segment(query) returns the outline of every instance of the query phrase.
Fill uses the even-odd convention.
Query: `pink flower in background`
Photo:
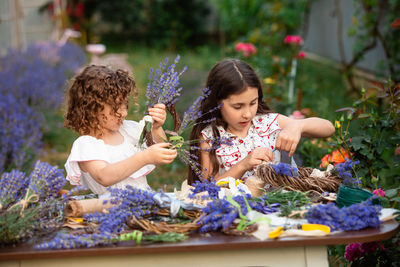
[[[379,197],[385,197],[385,191],[380,188],[379,188],[375,190],[374,189],[373,194],[374,194]]]
[[[245,43],[239,42],[239,43],[235,45],[235,51],[239,52],[242,51],[244,57],[247,57],[256,53],[257,51],[257,49],[253,44],[249,43]]]
[[[292,35],[288,35],[288,37],[287,35],[284,41],[286,43],[292,44],[301,45],[303,44],[303,40],[301,36]]]
[[[351,243],[346,246],[345,251],[344,257],[349,261],[353,261],[358,258],[362,255],[360,250],[361,244],[359,243]]]
[[[289,117],[295,119],[304,119],[304,115],[300,112],[302,111],[295,110]]]
[[[373,252],[377,250],[385,250],[385,249],[384,245],[379,243],[380,242],[369,242],[367,243],[351,243],[346,246],[345,251],[344,257],[350,262],[355,260],[365,255]]]
[[[306,57],[306,55],[304,51],[300,51],[298,55],[294,56],[298,59],[302,59]]]

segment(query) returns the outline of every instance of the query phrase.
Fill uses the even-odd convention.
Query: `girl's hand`
[[[177,151],[172,149],[167,148],[171,145],[168,143],[158,143],[149,147],[145,150],[143,151],[145,154],[146,159],[149,164],[166,164],[170,163],[175,159],[177,155]]]
[[[290,120],[286,125],[280,132],[276,141],[276,149],[281,150],[283,150],[289,152],[289,156],[292,156],[294,153],[301,138],[302,132],[302,125],[301,121],[294,120]]]
[[[166,119],[166,108],[164,104],[155,104],[153,107],[148,109],[149,114],[152,118],[154,122],[152,128],[155,130],[159,129],[164,123]]]
[[[255,167],[259,165],[263,162],[268,162],[273,160],[273,155],[272,151],[268,148],[262,147],[257,147],[245,158],[241,161],[241,163],[246,170],[251,170]]]

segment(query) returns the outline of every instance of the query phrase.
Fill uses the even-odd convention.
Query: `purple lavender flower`
[[[331,203],[326,204],[322,205],[313,206],[306,214],[307,219],[309,223],[322,224],[329,226],[333,231],[340,230],[347,231],[356,230],[360,230],[369,227],[379,227],[380,224],[379,217],[381,206],[372,204],[372,197],[366,201],[360,203],[354,204],[348,207],[339,208],[335,204]]]
[[[192,193],[188,196],[191,198],[195,197],[195,194],[206,191],[207,192],[208,192],[209,197],[214,198],[218,198],[218,192],[221,190],[214,180],[210,181],[207,180],[203,181],[197,181],[193,184],[191,185],[195,188],[191,189]]]
[[[353,161],[347,158],[346,158],[344,163],[340,163],[336,165],[334,169],[338,176],[343,179],[343,183],[344,185],[353,187],[358,188],[361,186],[361,182],[358,178],[354,177],[352,173],[355,172],[355,166],[359,164],[361,162],[357,161]]]
[[[5,209],[11,204],[19,200],[25,195],[26,189],[29,183],[29,180],[25,173],[21,172],[17,170],[13,170],[8,173],[3,173],[0,179],[0,210]]]
[[[89,234],[75,235],[71,234],[59,233],[51,241],[42,243],[33,247],[40,250],[59,249],[87,248],[93,247],[99,245],[109,245],[118,240],[117,235],[108,234],[104,233],[98,234]]]
[[[139,219],[143,219],[143,216],[151,214],[157,211],[157,207],[153,197],[155,193],[131,187],[127,185],[125,189],[109,189],[113,198],[112,203],[119,204],[107,210],[107,213],[98,213],[88,214],[84,216],[87,220],[100,223],[99,229],[101,233],[108,233],[106,234],[118,233],[126,228],[126,221],[133,216]]]
[[[28,188],[30,192],[38,195],[39,199],[44,200],[51,198],[55,198],[58,196],[58,192],[65,186],[66,182],[63,171],[56,166],[52,166],[46,162],[37,161],[32,172],[29,177],[30,182]]]
[[[298,169],[294,167],[293,167],[289,164],[281,162],[280,162],[276,164],[270,164],[273,168],[276,173],[276,174],[281,175],[285,175],[291,177],[293,177],[296,172],[297,174],[298,170]]]
[[[176,65],[180,59],[179,54],[174,61],[174,63],[167,67],[168,62],[168,58],[165,59],[164,62],[159,64],[159,68],[156,70],[150,69],[149,81],[146,91],[146,96],[149,102],[149,106],[153,106],[154,104],[161,103],[165,104],[167,106],[173,104],[175,104],[179,97],[182,87],[179,87],[180,83],[179,78],[183,73],[186,69],[186,65],[179,74],[175,69]]]
[[[55,43],[43,42],[28,46],[26,50],[9,50],[7,54],[0,58],[0,172],[14,167],[19,168],[31,158],[27,155],[38,154],[41,149],[42,130],[44,126],[43,111],[55,111],[63,103],[64,91],[67,79],[85,62],[84,51],[77,45],[70,43],[60,46]]]
[[[233,222],[238,216],[238,209],[236,208],[225,199],[217,199],[209,203],[208,203],[206,207],[202,209],[204,214],[197,223],[200,225],[199,232],[204,233],[214,231],[221,229],[226,229],[231,226]]]

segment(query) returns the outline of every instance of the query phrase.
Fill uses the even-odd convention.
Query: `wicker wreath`
[[[300,191],[304,192],[311,191],[316,191],[320,193],[327,192],[337,192],[341,181],[339,177],[332,175],[327,177],[323,177],[319,178],[310,176],[314,168],[306,167],[298,167],[299,177],[292,177],[284,175],[279,175],[274,171],[273,167],[267,164],[262,164],[257,168],[256,173],[259,178],[266,183],[276,187],[284,187],[287,189],[294,191]]]
[[[167,110],[171,115],[173,119],[174,123],[174,132],[176,133],[179,129],[181,125],[181,120],[178,113],[177,112],[174,104],[166,104],[166,108]],[[147,131],[145,127],[143,130],[146,141],[146,145],[149,146],[153,145],[154,143],[154,141],[152,137],[151,132]]]
[[[196,230],[200,227],[197,223],[200,217],[201,213],[200,211],[194,211],[184,210],[184,216],[195,221],[183,224],[181,223],[172,224],[165,222],[157,222],[145,219],[140,219],[140,220],[135,217],[128,221],[128,226],[135,229],[139,228],[140,229],[158,234],[170,232],[181,233],[186,233],[191,232]],[[170,211],[163,209],[156,213],[162,216],[170,216]]]

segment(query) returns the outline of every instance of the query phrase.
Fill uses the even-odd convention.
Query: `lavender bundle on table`
[[[0,235],[0,243],[5,244],[16,243],[32,236],[35,231],[48,232],[57,229],[62,218],[62,212],[67,199],[57,200],[58,193],[64,186],[66,182],[62,170],[43,162],[37,161],[33,170],[28,177],[22,172],[14,170],[9,173],[5,173],[1,176],[0,185],[0,231],[3,235]]]

